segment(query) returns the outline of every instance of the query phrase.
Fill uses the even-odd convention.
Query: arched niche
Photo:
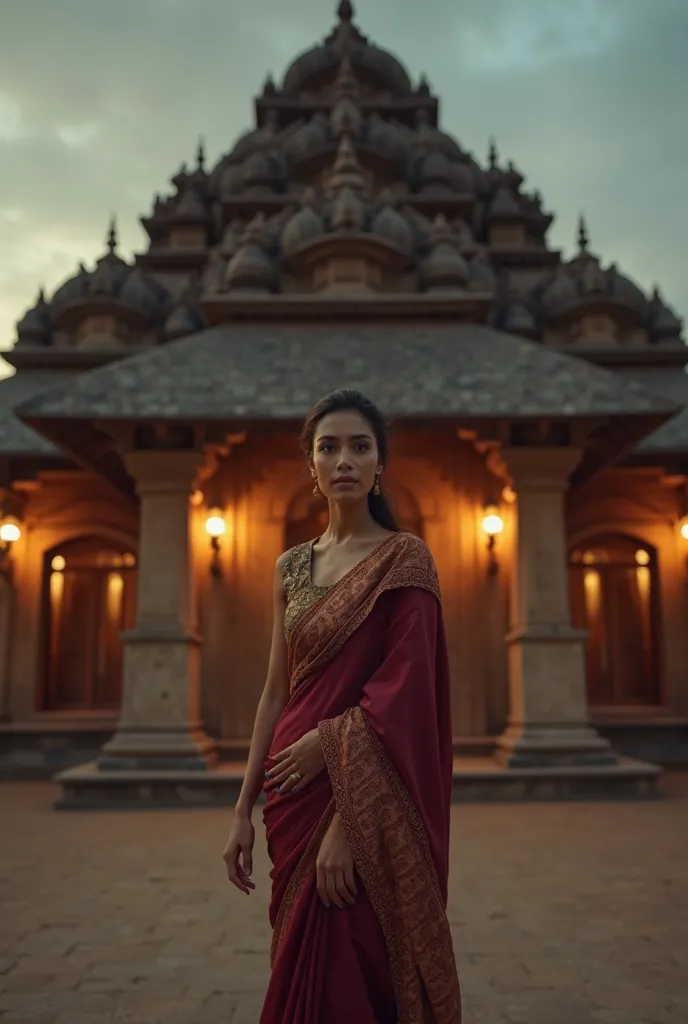
[[[42,599],[42,661],[43,665],[41,697],[42,710],[100,711],[117,709],[121,702],[123,652],[121,633],[133,627],[135,619],[137,557],[131,547],[121,540],[95,535],[87,535],[68,540],[46,551],[43,562]]]
[[[587,631],[586,662],[589,705],[595,707],[649,706],[661,703],[659,652],[659,586],[657,550],[650,544],[630,534],[606,532],[580,538],[569,554],[569,579],[572,620],[574,625]]]

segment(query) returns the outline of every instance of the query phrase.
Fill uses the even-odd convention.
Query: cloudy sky
[[[0,349],[12,345],[15,321],[31,303],[41,283],[50,291],[75,270],[79,259],[89,263],[102,253],[108,218],[117,213],[123,256],[145,247],[137,216],[149,210],[154,192],[162,191],[182,161],[192,159],[199,135],[205,138],[211,163],[252,123],[252,99],[269,71],[278,77],[296,54],[328,32],[334,22],[334,0],[9,0],[0,0]],[[682,316],[688,317],[688,60],[688,2],[681,0],[465,0],[357,0],[357,23],[373,40],[399,54],[415,79],[423,71],[442,100],[443,126],[483,160],[493,134],[505,159],[512,158],[557,215],[550,241],[571,255],[578,211],[588,215],[592,249],[648,287],[659,281],[668,300]]]

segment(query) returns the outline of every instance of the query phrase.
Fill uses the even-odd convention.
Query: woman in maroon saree
[[[245,782],[225,854],[229,877],[243,892],[251,892],[250,868],[253,837],[250,816],[265,758],[267,799],[264,817],[273,872],[271,977],[260,1024],[461,1024],[460,992],[446,912],[452,749],[449,679],[439,589],[433,560],[425,544],[410,533],[389,530],[391,514],[377,505],[379,474],[387,456],[384,428],[377,409],[356,393],[338,392],[321,402],[309,419],[311,470],[330,502],[331,528],[348,524],[349,544],[329,543],[330,564],[348,547],[351,553],[332,583],[315,585],[318,549],[328,537],[292,549],[279,561],[276,589],[283,599],[287,690],[277,716],[279,701],[259,709]],[[324,436],[336,450],[321,457],[312,444]],[[268,758],[264,722],[275,715]],[[370,455],[355,448],[364,433],[370,435]],[[281,657],[273,642],[271,674]],[[368,461],[377,470],[374,480],[367,480]],[[355,503],[360,490],[367,501]]]

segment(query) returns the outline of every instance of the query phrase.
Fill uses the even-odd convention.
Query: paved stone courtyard
[[[266,919],[269,866],[261,843],[257,859],[258,893],[249,899],[229,889],[220,857],[231,811],[56,813],[50,809],[56,790],[44,782],[0,785],[0,1024],[256,1024],[267,975],[269,935]],[[686,1024],[688,1016],[688,777],[670,777],[665,800],[636,804],[463,805],[454,808],[450,913],[463,985],[466,1024]]]

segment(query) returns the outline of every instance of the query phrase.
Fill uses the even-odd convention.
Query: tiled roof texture
[[[670,398],[613,372],[557,352],[542,345],[478,325],[434,326],[311,326],[233,325],[213,328],[84,374],[67,386],[24,403],[19,413],[33,421],[42,418],[93,418],[126,419],[153,418],[208,420],[300,418],[320,396],[338,387],[356,387],[368,394],[388,415],[399,417],[591,416],[614,415],[670,414],[678,407]]]
[[[73,375],[50,371],[27,372],[17,373],[0,381],[0,454],[9,455],[58,455],[57,450],[51,442],[44,438],[18,419],[13,411],[15,407],[40,393],[64,384],[68,380],[73,380]]]

